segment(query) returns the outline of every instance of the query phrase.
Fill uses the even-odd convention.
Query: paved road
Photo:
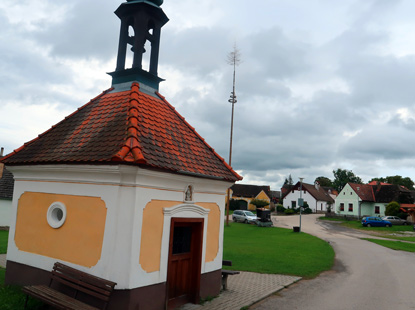
[[[296,309],[313,310],[376,310],[391,309],[398,310],[415,309],[415,254],[398,251],[394,251],[360,239],[364,235],[348,230],[338,230],[327,224],[320,225],[317,221],[315,215],[302,216],[302,230],[306,232],[317,236],[331,243],[336,253],[336,262],[333,270],[324,273],[315,279],[311,280],[304,280],[282,291],[278,295],[270,297],[258,304],[254,305],[249,309],[262,310],[292,310]],[[283,227],[298,226],[299,217],[277,217],[277,225]]]

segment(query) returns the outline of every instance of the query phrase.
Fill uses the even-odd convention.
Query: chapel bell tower
[[[158,63],[160,42],[161,28],[168,22],[168,18],[160,7],[164,0],[128,0],[120,6],[114,13],[121,19],[121,24],[119,42],[116,71],[109,73],[113,78],[112,85],[136,81],[158,90],[159,83],[164,80],[158,77]],[[148,71],[143,68],[143,57],[145,53],[149,53],[149,64]],[[127,53],[132,51],[132,67],[126,69]]]

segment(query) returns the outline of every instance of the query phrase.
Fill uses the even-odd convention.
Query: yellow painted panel
[[[148,273],[160,270],[160,263],[164,218],[163,208],[170,208],[182,204],[182,202],[174,201],[167,201],[153,200],[147,204],[143,212],[143,221],[141,238],[140,257],[140,266]],[[218,205],[214,203],[195,203],[204,208],[211,210],[208,216],[206,254],[205,258],[206,262],[213,261],[218,254],[219,248],[220,218],[220,209]]]
[[[54,194],[30,192],[26,192],[19,198],[18,205],[15,238],[15,243],[19,250],[45,256],[88,267],[96,265],[101,257],[107,211],[104,201],[97,197],[78,196]],[[47,212],[50,205],[55,202],[61,202],[66,206],[67,214],[65,223],[59,228],[55,229],[49,226],[47,219]]]
[[[211,262],[217,257],[219,249],[219,243],[220,227],[221,223],[220,218],[220,209],[218,205],[214,203],[198,203],[202,207],[210,210],[208,217],[207,237],[206,246],[206,251],[205,262]]]
[[[161,249],[164,219],[163,208],[168,208],[180,204],[180,202],[168,201],[153,200],[148,203],[143,211],[143,219],[140,252],[140,266],[148,273],[160,270]]]

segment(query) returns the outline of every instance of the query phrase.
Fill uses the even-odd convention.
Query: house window
[[[380,214],[380,207],[379,206],[375,206],[375,214]]]
[[[340,203],[340,211],[344,211],[344,203]]]
[[[352,195],[352,192],[350,192],[350,195]]]
[[[353,212],[353,204],[351,203],[349,203],[349,209],[348,207],[349,212]]]
[[[342,193],[345,195],[345,192]]]
[[[294,209],[296,208],[296,201],[291,201],[291,208]]]

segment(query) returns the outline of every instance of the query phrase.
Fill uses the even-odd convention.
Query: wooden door
[[[171,223],[170,243],[167,282],[167,299],[168,309],[173,309],[188,302],[199,303],[200,280],[201,268],[201,258],[203,239],[203,219],[194,219],[172,218]]]

